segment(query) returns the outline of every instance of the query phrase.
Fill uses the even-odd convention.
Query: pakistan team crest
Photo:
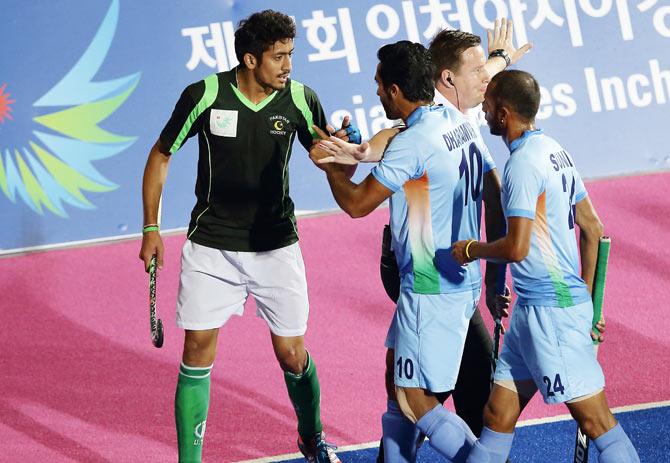
[[[98,30],[85,51],[64,77],[30,106],[25,95],[13,95],[11,82],[0,82],[0,131],[4,133],[0,140],[0,188],[6,197],[16,204],[18,198],[36,213],[42,215],[46,210],[60,217],[68,217],[65,204],[82,209],[94,209],[95,205],[85,196],[87,192],[101,193],[111,191],[119,187],[103,176],[93,164],[97,161],[119,154],[134,143],[138,137],[120,135],[101,128],[99,124],[117,110],[134,91],[140,79],[139,73],[103,81],[93,81],[107,55],[113,40],[119,15],[119,0],[113,0]],[[21,124],[30,128],[20,135]]]

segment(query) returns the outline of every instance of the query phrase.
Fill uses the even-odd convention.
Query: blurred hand
[[[591,332],[591,337],[594,341],[603,342],[604,338],[603,333],[604,335],[606,325],[605,322],[604,318],[601,318],[601,319],[596,325],[597,330],[601,333],[597,334],[593,329]]]
[[[486,304],[493,319],[501,319],[502,334],[507,331],[502,323],[502,319],[509,317],[509,308],[511,301],[511,294],[509,289],[506,285],[503,294],[497,294],[495,288],[486,286]]]

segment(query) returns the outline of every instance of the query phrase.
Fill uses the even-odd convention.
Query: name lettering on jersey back
[[[555,171],[559,172],[558,171],[564,168],[571,167],[575,167],[569,155],[566,151],[562,150],[561,151],[550,154],[549,157]]]
[[[457,128],[447,133],[442,135],[446,143],[449,150],[453,150],[458,147],[464,144],[473,139],[477,138],[477,133],[473,128],[470,123],[466,122],[457,127]]]

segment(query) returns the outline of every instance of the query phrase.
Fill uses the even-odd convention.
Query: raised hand
[[[502,49],[507,53],[511,60],[510,64],[514,64],[520,59],[533,47],[533,43],[527,43],[518,48],[514,48],[513,37],[513,22],[504,18],[494,20],[495,21],[493,30],[487,30],[488,50],[489,55],[493,50]]]

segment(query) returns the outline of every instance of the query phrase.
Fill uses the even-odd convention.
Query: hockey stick
[[[491,385],[493,385],[496,365],[499,356],[500,342],[500,338],[503,330],[502,319],[499,317],[494,318],[493,347],[491,357]],[[509,296],[509,291],[505,284],[506,270],[506,265],[501,264],[502,268],[500,269],[496,284],[496,293],[505,296]]]
[[[156,279],[157,257],[154,253],[150,261],[149,268],[149,304],[150,326],[151,337],[153,345],[157,348],[161,348],[164,340],[164,333],[162,320],[157,318],[156,313]],[[162,203],[162,196],[159,200],[159,203],[157,217],[157,224],[160,228]]]
[[[601,334],[596,327],[596,325],[602,317],[603,302],[604,298],[605,282],[610,251],[611,241],[609,237],[605,236],[600,238],[592,294],[594,312],[592,326],[593,331],[597,334]],[[588,463],[589,439],[578,426],[575,442],[574,463]],[[599,341],[594,340],[594,349],[597,355]]]
[[[150,325],[152,343],[157,348],[162,347],[164,339],[162,320],[157,318],[156,313],[156,254],[151,259],[149,267],[149,303]]]
[[[494,322],[495,324],[494,328],[493,343],[493,347],[491,357],[491,382],[493,385],[496,365],[499,355],[500,340],[502,329],[502,322],[500,318],[496,318]]]

